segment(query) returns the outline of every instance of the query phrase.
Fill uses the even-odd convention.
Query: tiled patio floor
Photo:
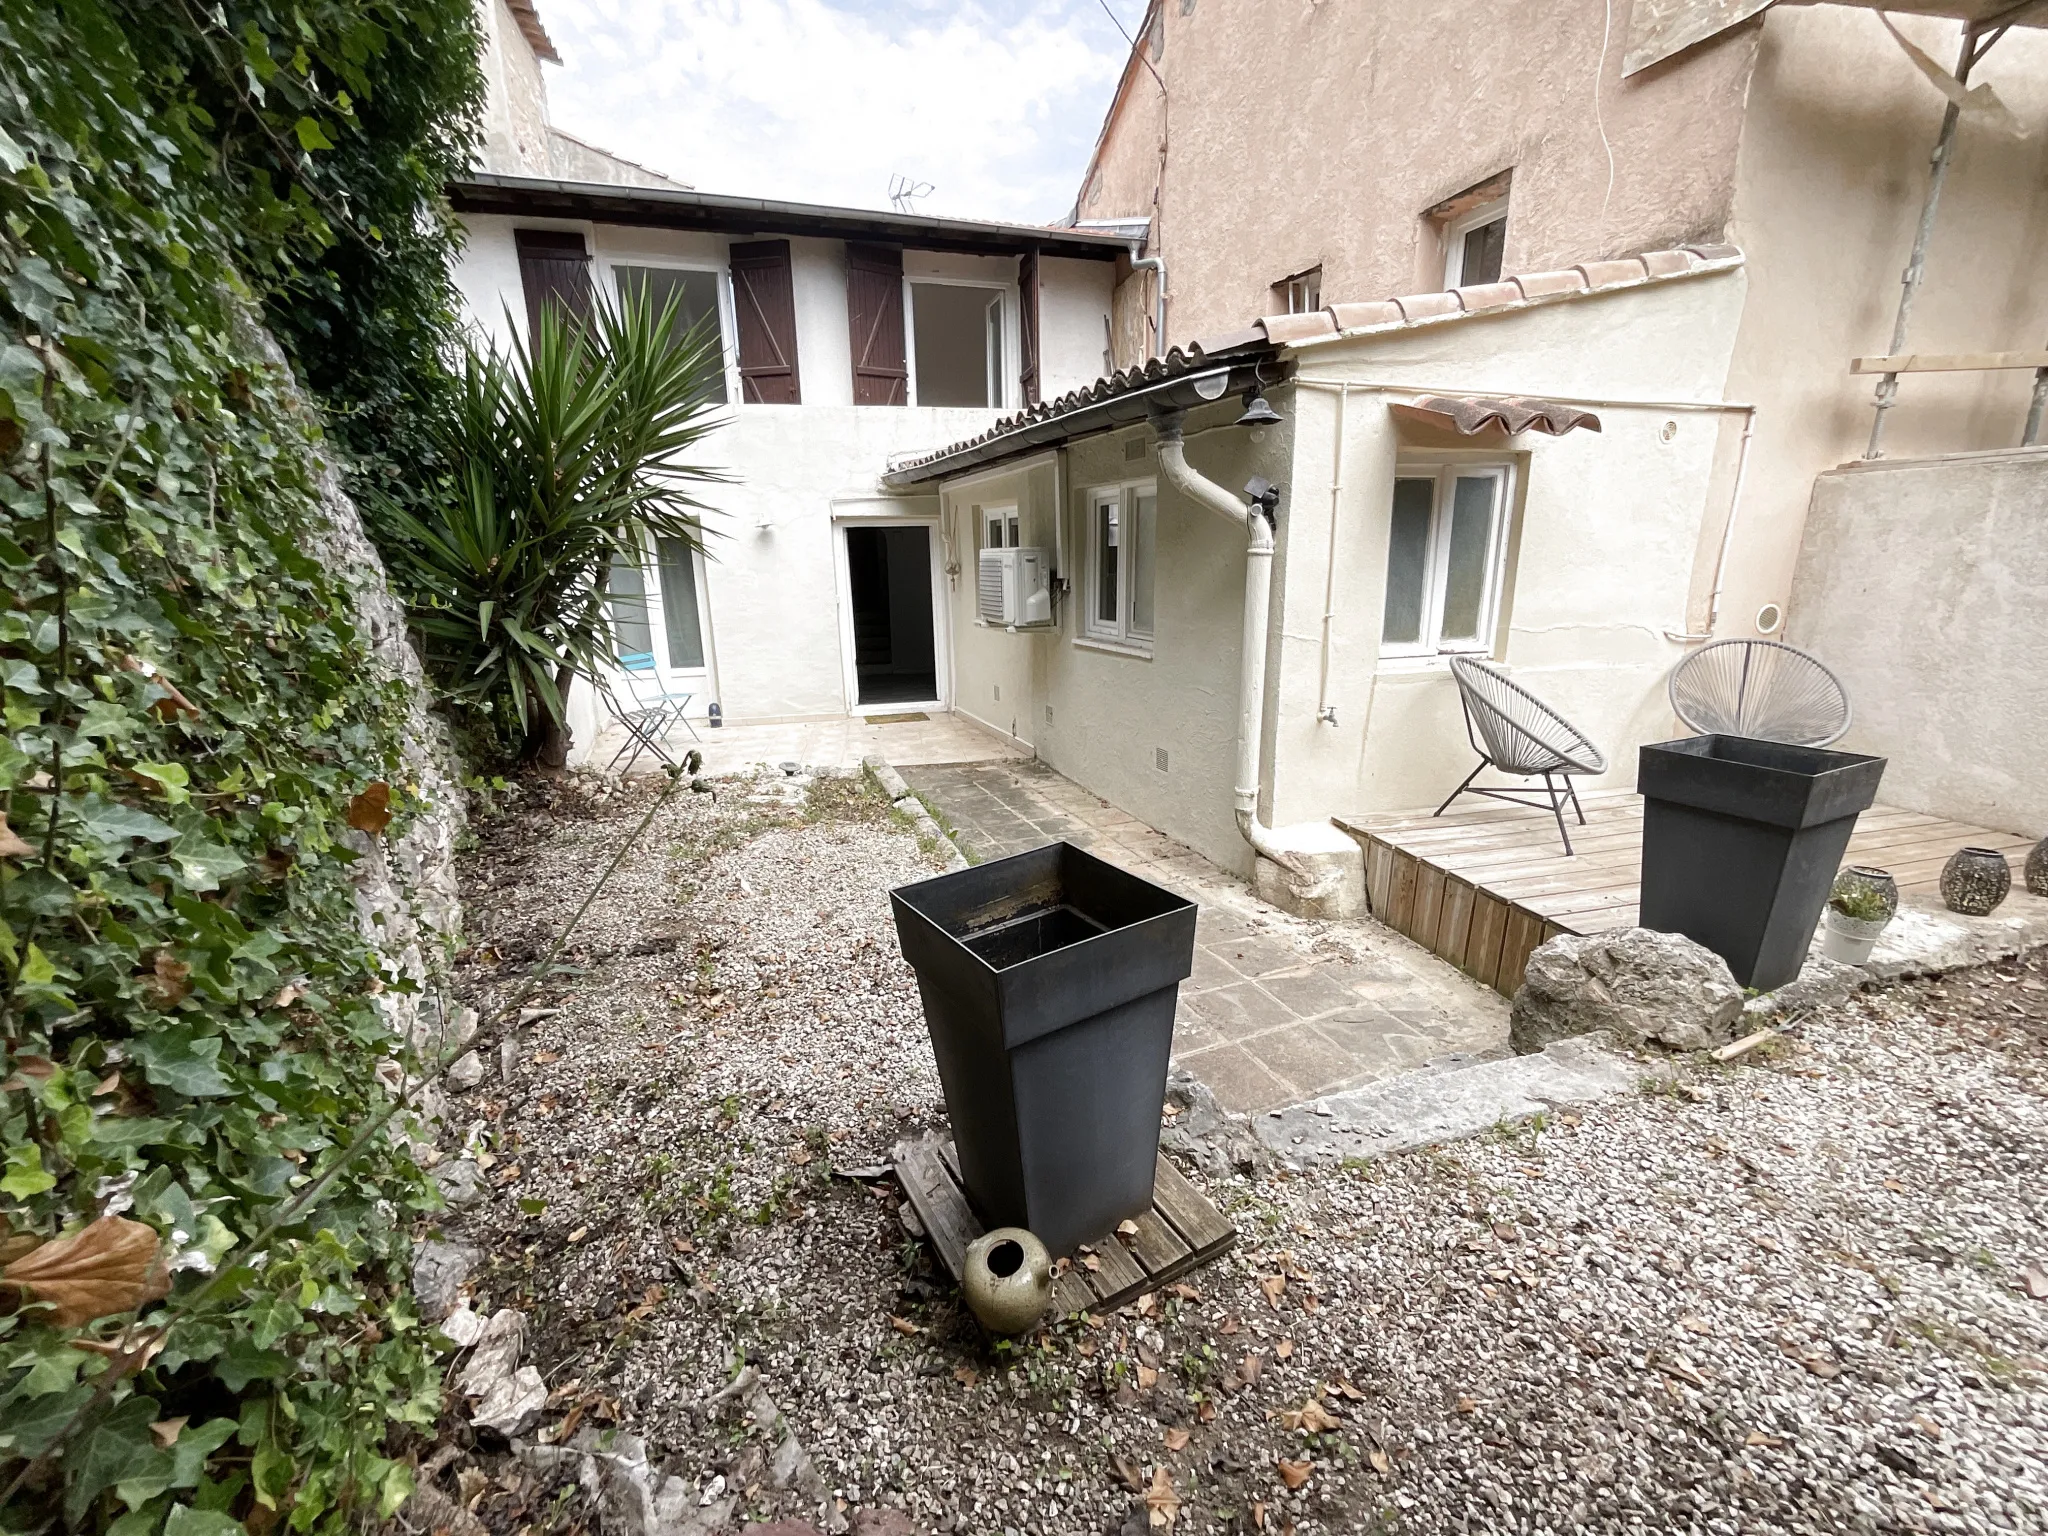
[[[1174,1058],[1205,1081],[1227,1108],[1253,1114],[1390,1076],[1443,1056],[1491,1052],[1506,1046],[1506,1002],[1406,939],[1370,921],[1335,923],[1300,919],[1257,902],[1246,883],[1034,760],[896,767],[939,810],[971,857],[987,861],[1062,838],[1200,902],[1194,975],[1182,986]]]
[[[704,756],[703,774],[714,776],[764,764],[795,761],[809,767],[846,770],[857,767],[867,755],[878,753],[894,765],[977,762],[1023,757],[1018,748],[958,715],[934,712],[926,718],[894,720],[885,723],[854,717],[757,724],[730,724],[714,729],[698,721],[696,738],[681,726],[671,732],[666,743],[678,759],[686,749],[698,749]],[[594,767],[606,765],[626,738],[614,725],[600,737],[590,757]],[[642,753],[632,771],[638,773],[654,772],[660,766],[652,753]]]

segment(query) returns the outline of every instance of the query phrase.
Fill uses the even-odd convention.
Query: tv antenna
[[[909,214],[916,213],[915,201],[929,195],[934,191],[933,185],[902,174],[894,174],[890,179],[888,195],[891,204],[897,211]]]

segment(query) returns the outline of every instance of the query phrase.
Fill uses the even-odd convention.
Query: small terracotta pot
[[[986,1329],[998,1335],[1017,1335],[1036,1325],[1044,1315],[1052,1290],[1052,1259],[1041,1241],[1027,1229],[1013,1227],[992,1229],[968,1246],[963,1267],[962,1286],[970,1309]]]
[[[1987,916],[2004,900],[2011,888],[2011,872],[2006,856],[1997,850],[1978,847],[1964,847],[1951,856],[1944,868],[1939,881],[1945,906],[1961,915]]]

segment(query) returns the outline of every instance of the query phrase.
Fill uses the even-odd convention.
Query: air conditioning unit
[[[1048,583],[1050,561],[1044,548],[1031,547],[987,548],[980,552],[978,578],[978,615],[986,623],[1007,626],[1046,624],[1051,621],[1051,602]]]

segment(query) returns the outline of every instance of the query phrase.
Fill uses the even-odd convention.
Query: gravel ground
[[[896,954],[885,891],[938,866],[856,780],[822,780],[809,791],[758,781],[673,798],[584,921],[509,1082],[493,1069],[452,1116],[492,1160],[485,1197],[445,1225],[489,1250],[474,1304],[527,1309],[552,1400],[543,1438],[623,1424],[673,1473],[742,1490],[744,1519],[819,1518],[770,1486],[758,1427],[700,1403],[750,1362],[857,1527],[894,1507],[919,1531],[1547,1531],[2048,1531],[2048,964],[2032,962],[1862,997],[1732,1067],[1686,1062],[1672,1087],[1475,1140],[1310,1178],[1277,1175],[1209,1186],[1242,1232],[1240,1248],[1143,1312],[1068,1321],[1020,1345],[987,1345],[924,1247],[906,1237],[886,1178],[833,1176],[884,1162],[891,1143],[944,1118],[912,980]],[[486,1013],[545,945],[647,804],[637,789],[604,804],[527,799],[499,821],[469,869],[467,987]],[[581,1500],[464,1432],[442,1485],[494,1530],[566,1531],[595,1519]]]

